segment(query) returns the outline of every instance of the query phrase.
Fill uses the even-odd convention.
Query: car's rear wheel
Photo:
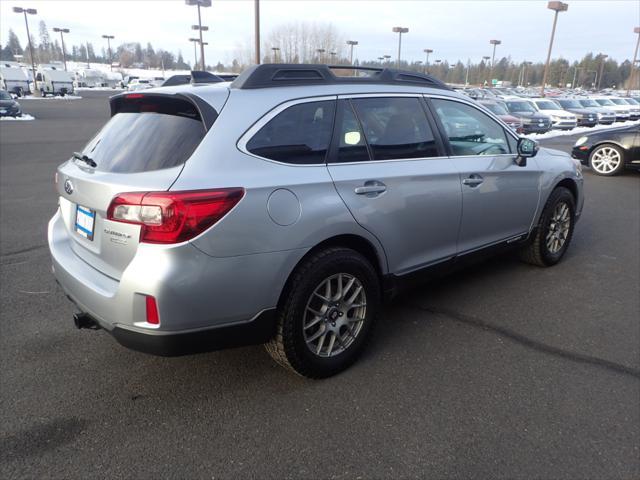
[[[597,147],[591,152],[589,159],[589,165],[594,172],[600,175],[607,176],[612,176],[618,174],[624,167],[624,153],[620,147],[610,144],[605,144]]]
[[[313,254],[298,267],[288,283],[287,291],[278,312],[276,336],[266,345],[267,352],[281,365],[309,378],[324,378],[338,373],[352,364],[364,349],[371,335],[380,301],[380,287],[376,271],[367,259],[352,249],[333,247]]]
[[[575,200],[572,193],[566,188],[558,187],[551,194],[542,213],[539,224],[532,239],[523,247],[520,253],[523,260],[529,264],[545,267],[554,265],[560,261],[566,252],[571,241],[575,224]]]

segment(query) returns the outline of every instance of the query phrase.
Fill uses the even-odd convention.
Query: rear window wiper
[[[95,161],[86,155],[77,152],[73,152],[73,158],[82,161],[86,163],[90,166],[95,168],[97,165]]]

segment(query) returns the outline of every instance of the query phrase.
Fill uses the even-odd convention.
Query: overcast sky
[[[338,0],[334,1],[300,0],[261,0],[261,27],[264,36],[274,27],[288,22],[331,23],[348,38],[360,41],[354,56],[361,59],[373,59],[385,54],[396,56],[397,35],[390,31],[396,24],[411,29],[403,39],[403,59],[422,60],[424,47],[436,51],[430,59],[477,61],[491,53],[490,39],[497,38],[504,42],[498,47],[497,57],[510,55],[514,61],[544,61],[554,13],[546,8],[546,0],[518,1],[427,1]],[[154,47],[176,52],[180,49],[189,62],[192,58],[192,46],[187,39],[194,35],[189,26],[197,21],[196,9],[185,5],[184,0],[128,0],[22,1],[0,0],[0,41],[4,46],[10,28],[16,32],[24,48],[26,35],[23,17],[11,11],[13,6],[36,8],[39,15],[29,17],[31,31],[37,38],[39,21],[44,20],[50,29],[54,26],[71,29],[66,41],[70,45],[91,41],[99,52],[103,45],[102,33],[116,35],[115,44],[126,42],[151,42]],[[578,59],[588,52],[602,52],[620,61],[632,58],[636,39],[632,29],[640,24],[640,0],[568,0],[569,10],[560,14],[553,54],[571,60]],[[213,0],[213,7],[203,9],[203,23],[211,29],[205,35],[207,64],[213,64],[219,60],[227,64],[243,46],[248,47],[253,40],[253,0]]]

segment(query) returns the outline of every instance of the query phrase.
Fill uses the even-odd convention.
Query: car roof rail
[[[263,64],[250,67],[239,75],[237,79],[232,82],[231,88],[244,89],[252,89],[291,86],[354,84],[408,85],[451,90],[445,83],[429,75],[416,72],[406,71],[389,68],[369,67],[359,67],[346,65],[304,64]],[[334,70],[345,70],[357,72],[371,72],[367,75],[341,76],[334,74]]]

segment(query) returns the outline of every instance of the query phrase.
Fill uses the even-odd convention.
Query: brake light
[[[147,243],[157,243],[166,244],[183,242],[193,238],[212,226],[227,214],[244,196],[244,188],[226,188],[226,189],[171,192],[143,192],[123,193],[114,197],[107,211],[107,220],[141,225],[140,241]]]
[[[143,98],[144,96],[143,94],[135,93],[131,94],[126,94],[125,97],[127,99],[136,99]]]
[[[152,296],[146,296],[146,321],[151,324],[158,325],[160,324],[158,309],[156,299]]]

